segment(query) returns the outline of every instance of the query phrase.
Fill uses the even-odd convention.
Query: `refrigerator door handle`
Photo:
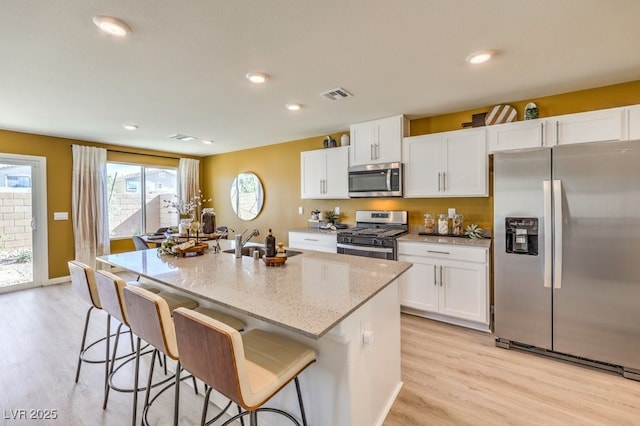
[[[544,218],[543,216],[544,224],[544,287],[551,288],[552,284],[552,204],[551,183],[548,179],[543,182],[544,206]]]
[[[562,252],[563,222],[562,197],[562,187],[561,180],[553,180],[553,200],[554,222],[554,272],[553,280],[554,284],[554,289],[561,289],[562,273]]]

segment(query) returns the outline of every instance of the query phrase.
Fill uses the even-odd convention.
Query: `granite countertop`
[[[465,237],[442,236],[436,235],[422,235],[411,233],[400,237],[396,240],[400,241],[421,242],[442,244],[457,245],[473,247],[491,248],[491,239],[473,239]]]
[[[263,261],[246,256],[236,260],[234,253],[215,253],[211,249],[203,255],[183,258],[170,256],[159,256],[156,249],[151,249],[101,256],[98,260],[130,271],[191,295],[291,330],[317,340],[411,267],[412,263],[367,258],[363,257],[307,251],[292,257],[281,267],[267,267]],[[223,250],[233,248],[234,240],[219,240]]]

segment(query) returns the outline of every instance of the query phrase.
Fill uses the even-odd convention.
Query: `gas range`
[[[396,238],[408,232],[408,211],[356,211],[356,227],[339,231],[337,235],[338,253],[394,260],[397,260],[397,245]]]

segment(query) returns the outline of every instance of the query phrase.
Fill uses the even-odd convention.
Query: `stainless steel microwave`
[[[354,166],[349,168],[348,176],[349,180],[349,197],[402,197],[403,193],[403,163],[384,163],[382,164],[374,164],[362,166]]]

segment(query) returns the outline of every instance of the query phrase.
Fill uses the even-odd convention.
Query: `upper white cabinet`
[[[623,108],[613,108],[609,109],[551,117],[547,121],[547,137],[549,146],[582,143],[606,141],[615,141],[625,139],[624,126],[624,120],[625,116]]]
[[[628,108],[628,135],[630,140],[635,140],[640,139],[640,105],[636,105]]]
[[[301,199],[335,199],[348,198],[348,158],[349,146],[301,152]]]
[[[536,119],[497,125],[487,126],[488,148],[490,153],[508,150],[514,150],[541,147],[545,145],[545,119]]]
[[[409,130],[409,120],[401,115],[382,119],[353,124],[350,127],[350,138],[351,144],[349,165],[353,166],[360,165],[394,162],[401,162],[401,145],[402,139]]]
[[[402,155],[405,168],[405,183],[404,196],[408,198],[451,197],[488,196],[488,159],[486,145],[486,134],[484,128],[440,133],[404,138]]]

